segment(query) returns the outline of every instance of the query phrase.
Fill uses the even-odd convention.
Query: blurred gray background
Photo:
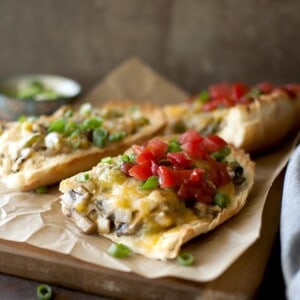
[[[148,64],[154,69],[191,93],[196,92],[210,83],[221,81],[245,81],[251,84],[265,79],[277,83],[300,81],[300,38],[299,34],[300,22],[300,1],[294,0],[283,1],[279,0],[113,0],[23,0],[0,0],[0,79],[19,74],[35,72],[43,72],[60,74],[72,77],[82,83],[86,90],[99,81],[115,67],[132,56],[138,57]]]

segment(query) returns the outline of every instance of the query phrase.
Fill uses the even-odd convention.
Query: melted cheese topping
[[[169,105],[164,108],[168,120],[169,126],[166,132],[174,132],[176,133],[184,131],[188,128],[192,128],[204,134],[212,134],[220,131],[224,126],[223,122],[225,121],[228,113],[228,109],[219,109],[207,112],[201,110],[202,106],[199,102],[195,101],[190,105],[186,104],[176,105]]]
[[[130,239],[130,243],[135,245],[135,247],[142,248],[149,253],[160,239],[163,233],[167,232],[171,234],[179,231],[186,224],[195,222],[202,218],[205,221],[211,221],[221,210],[218,206],[201,204],[200,211],[186,207],[185,202],[179,199],[174,191],[160,189],[150,190],[140,190],[140,182],[124,174],[114,166],[104,165],[100,164],[89,172],[90,179],[96,187],[87,200],[81,201],[79,206],[74,207],[80,213],[84,210],[82,205],[86,205],[85,211],[91,210],[91,208],[96,206],[99,214],[106,219],[110,219],[114,222],[113,231],[117,235],[119,224],[128,223],[128,226],[136,226],[136,230],[122,235],[122,239],[128,239],[131,235],[135,238]],[[235,195],[235,187],[231,181],[229,183],[219,188],[218,191],[226,193],[233,202]],[[68,189],[76,189],[80,183],[74,177],[69,180]],[[89,183],[81,183],[86,188]]]
[[[24,162],[30,158],[33,160],[38,156],[44,158],[54,156],[63,153],[69,153],[79,149],[83,149],[91,147],[95,144],[100,147],[104,147],[106,144],[116,142],[129,135],[133,134],[143,126],[148,124],[148,119],[144,116],[142,111],[137,106],[135,109],[119,110],[104,107],[100,109],[89,106],[89,110],[81,110],[86,105],[82,105],[78,110],[70,106],[63,107],[53,115],[47,117],[43,116],[36,118],[29,118],[23,122],[16,122],[0,136],[0,174],[6,175],[18,172],[23,168]],[[100,120],[96,127],[107,132],[106,142],[101,145],[101,140],[98,145],[93,135],[94,127],[85,127],[88,121]],[[58,121],[62,122],[62,129],[52,125]],[[24,154],[24,149],[30,149],[30,153]]]

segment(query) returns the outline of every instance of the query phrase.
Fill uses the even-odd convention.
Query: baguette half
[[[231,154],[226,158],[228,167],[232,173],[232,163],[243,171],[243,180],[237,184],[233,180],[217,188],[218,192],[226,193],[231,199],[230,204],[223,208],[215,204],[207,204],[197,201],[192,204],[179,198],[176,192],[172,189],[156,188],[148,190],[142,190],[140,181],[135,178],[125,175],[120,170],[120,157],[111,158],[109,163],[100,163],[91,170],[86,173],[86,181],[81,181],[83,173],[64,180],[60,184],[59,190],[63,193],[61,200],[62,212],[73,221],[83,233],[97,233],[115,242],[124,244],[131,248],[134,252],[150,258],[163,260],[176,258],[183,244],[197,236],[212,230],[239,212],[245,204],[254,182],[255,165],[243,150],[230,146]],[[167,142],[174,139],[174,136],[160,138]],[[128,149],[127,155],[132,153],[132,149]]]
[[[226,108],[218,109],[207,112],[195,110],[192,105],[184,103],[185,104],[169,105],[164,107],[165,112],[168,124],[166,132],[168,134],[181,129],[177,126],[196,129],[203,134],[212,133],[219,135],[234,146],[243,148],[246,152],[257,152],[268,149],[276,144],[281,140],[299,123],[298,114],[300,111],[300,98],[293,99],[289,97],[287,93],[277,90],[269,94],[263,95],[255,97],[253,102],[249,104],[239,104],[230,108]]]
[[[42,116],[36,119],[29,119],[22,123],[16,122],[6,129],[0,137],[0,175],[2,180],[8,187],[24,191],[32,190],[42,186],[54,184],[67,177],[88,169],[97,164],[102,157],[109,155],[115,155],[122,152],[132,144],[142,142],[161,132],[165,125],[165,118],[161,109],[149,103],[138,104],[131,101],[111,101],[99,108],[93,107],[87,104],[77,107],[66,106],[61,108],[51,116]],[[74,145],[74,139],[71,133],[59,132],[61,128],[55,128],[55,121],[60,120],[67,120],[65,126],[76,127],[85,126],[97,126],[92,124],[96,118],[101,119],[98,123],[103,122],[100,126],[110,136],[117,132],[125,135],[121,139],[112,142],[108,141],[105,145],[96,146],[91,140],[92,130],[80,134],[80,138],[75,141],[81,145]],[[54,132],[49,133],[50,126]],[[92,120],[90,125],[88,125],[88,120]],[[73,141],[72,147],[69,145]],[[50,133],[52,138],[49,138]]]

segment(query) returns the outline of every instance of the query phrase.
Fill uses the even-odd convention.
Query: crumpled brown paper
[[[62,214],[60,209],[59,194],[57,187],[53,187],[49,194],[39,195],[32,192],[27,193],[10,190],[0,183],[0,239],[27,243],[42,248],[70,255],[79,259],[101,266],[127,272],[131,271],[150,278],[170,276],[198,281],[208,281],[214,279],[224,272],[259,236],[263,209],[267,194],[274,180],[286,164],[293,148],[293,142],[289,141],[273,151],[256,159],[256,178],[254,187],[249,197],[247,204],[239,214],[212,232],[197,238],[185,245],[184,249],[191,252],[195,257],[196,263],[190,267],[179,266],[175,261],[164,262],[151,260],[137,255],[133,255],[126,259],[118,260],[109,256],[106,251],[111,242],[104,238],[94,235],[90,236],[82,234],[71,221]],[[116,69],[83,100],[95,103],[100,103],[108,99],[116,99],[129,98],[138,101],[151,101],[157,104],[169,103],[182,101],[186,98],[186,94],[136,59],[131,59]]]

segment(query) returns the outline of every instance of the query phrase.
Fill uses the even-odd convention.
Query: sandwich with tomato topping
[[[237,147],[241,147],[248,152],[256,152],[270,148],[277,143],[291,131],[299,123],[300,101],[300,84],[288,84],[280,86],[275,86],[267,82],[263,82],[253,86],[249,86],[243,83],[224,83],[212,85],[206,90],[201,92],[197,95],[189,98],[185,103],[170,105],[165,106],[164,110],[166,114],[168,122],[166,133],[179,133],[191,128],[195,129],[204,135],[211,134],[216,134],[220,136]]]
[[[201,234],[212,230],[239,212],[245,204],[254,182],[254,164],[245,152],[230,145],[221,138],[215,135],[203,136],[194,130],[189,130],[180,135],[157,137],[139,145],[135,144],[122,155],[103,158],[100,163],[89,171],[83,172],[64,180],[60,184],[62,211],[68,217],[84,232],[92,234],[97,233],[117,243],[125,245],[134,252],[153,259],[165,260],[176,258],[183,244]]]

